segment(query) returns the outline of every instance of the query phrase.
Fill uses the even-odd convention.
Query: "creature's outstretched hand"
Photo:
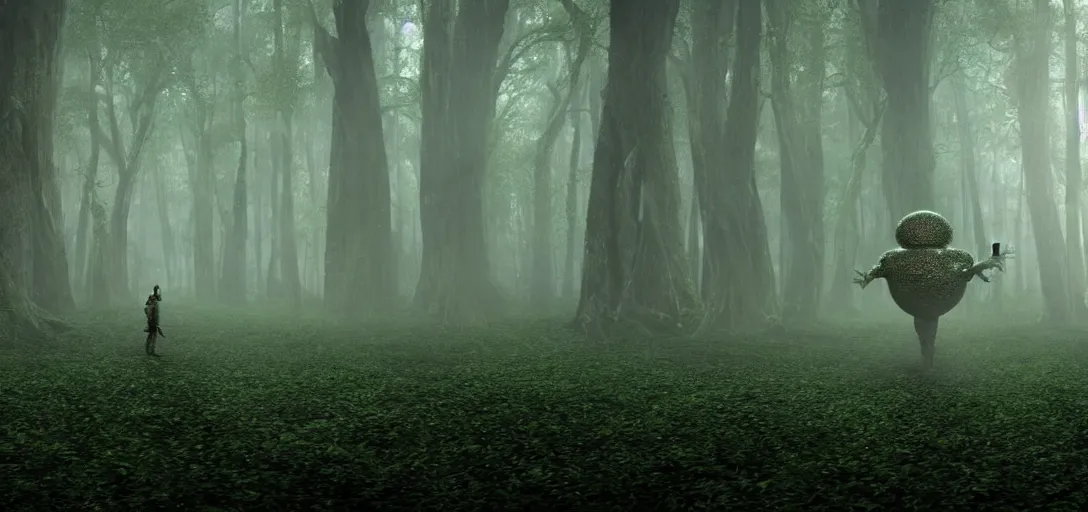
[[[984,282],[990,282],[990,278],[985,275],[984,271],[994,269],[1004,272],[1006,260],[1014,258],[1015,250],[1011,247],[1000,253],[976,264],[967,271],[972,278],[976,276]]]
[[[854,271],[858,275],[853,278],[853,282],[859,285],[863,289],[874,279],[867,274],[857,270]]]

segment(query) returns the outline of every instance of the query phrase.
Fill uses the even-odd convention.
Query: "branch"
[[[104,139],[112,145],[112,149],[107,151],[111,158],[117,157],[114,162],[121,174],[127,172],[127,162],[123,157],[126,153],[121,136],[114,97],[114,92],[113,69],[111,65],[106,72],[105,88],[108,99],[106,103],[107,107],[107,114],[111,136]]]
[[[321,58],[328,74],[336,81],[340,67],[339,57],[336,49],[336,44],[337,38],[331,35],[321,24],[317,16],[316,10],[313,5],[312,1],[308,1],[307,4],[309,8],[308,12],[310,20],[314,30],[314,43],[316,52]]]
[[[559,41],[563,39],[552,34],[557,28],[553,25],[547,25],[528,31],[521,35],[512,43],[498,63],[495,70],[492,88],[493,96],[497,96],[504,80],[508,76],[513,65],[529,50],[541,43]],[[529,37],[535,37],[531,42]]]

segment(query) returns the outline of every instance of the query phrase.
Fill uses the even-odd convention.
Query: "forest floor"
[[[393,324],[356,328],[288,315],[214,314],[181,308],[166,311],[160,359],[143,355],[140,313],[85,316],[65,338],[39,346],[0,349],[0,510],[321,510],[875,510],[1079,510],[1088,505],[1088,344],[1083,332],[1003,326],[981,327],[954,320],[942,324],[936,373],[923,376],[909,318],[884,323],[824,326],[806,331],[728,340],[659,339],[589,342],[555,322],[536,321],[465,330]]]

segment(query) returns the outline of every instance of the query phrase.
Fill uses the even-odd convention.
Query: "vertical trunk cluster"
[[[1040,280],[1047,319],[1060,324],[1071,320],[1069,288],[1066,283],[1064,242],[1057,210],[1053,201],[1055,190],[1051,172],[1048,142],[1049,82],[1049,57],[1051,52],[1052,14],[1048,0],[1034,0],[1034,15],[1026,33],[1018,37],[1014,45],[1014,58],[1011,71],[1019,125],[1027,204],[1039,265]]]
[[[738,1],[735,17],[736,47],[729,100],[720,144],[709,139],[703,158],[721,164],[714,172],[703,173],[701,186],[706,192],[699,198],[704,232],[703,294],[708,310],[699,331],[711,329],[742,329],[761,324],[775,311],[774,282],[766,224],[755,178],[755,146],[757,135],[760,98],[760,33],[762,26],[762,10],[759,2]],[[713,115],[714,110],[704,109],[704,115]]]
[[[606,335],[618,322],[639,324],[652,330],[676,328],[694,300],[684,259],[679,210],[680,200],[677,165],[673,145],[667,98],[666,58],[670,50],[679,0],[618,0],[611,2],[608,76],[600,129],[595,150],[587,219],[585,257],[581,295],[575,321],[593,335]]]
[[[299,271],[297,240],[295,229],[295,221],[293,177],[294,162],[293,149],[293,109],[294,94],[280,97],[280,103],[277,114],[277,125],[273,135],[276,142],[272,145],[273,158],[279,165],[279,180],[277,247],[273,254],[278,254],[278,275],[282,286],[280,290],[289,303],[297,306],[301,301],[301,281]],[[297,53],[288,58],[286,53],[284,33],[284,9],[283,0],[273,0],[275,18],[274,41],[274,64],[281,76],[293,76],[297,60]],[[346,2],[353,6],[360,2]]]
[[[824,172],[821,123],[826,58],[824,20],[814,16],[804,24],[806,40],[800,44],[791,44],[794,12],[802,12],[790,0],[768,0],[767,7],[772,67],[772,106],[779,145],[781,176],[781,203],[789,238],[789,262],[783,261],[784,275],[783,318],[788,321],[811,322],[817,317],[823,281],[825,244],[823,213]],[[793,47],[802,47],[806,50],[800,56],[803,67],[795,83],[792,78]]]
[[[369,1],[338,2],[334,9],[338,36],[334,37],[315,23],[318,49],[334,84],[332,150],[330,160],[324,287],[326,307],[337,313],[370,315],[387,311],[396,294],[396,280],[393,272],[390,180],[383,131],[379,92],[371,43],[365,21]]]
[[[1085,314],[1085,263],[1082,242],[1081,196],[1083,183],[1080,154],[1079,97],[1078,54],[1076,6],[1074,0],[1064,0],[1065,87],[1066,143],[1066,178],[1065,195],[1066,261],[1069,271],[1069,283],[1071,306],[1077,318]]]
[[[76,241],[74,251],[74,268],[77,287],[86,293],[92,222],[91,217],[91,203],[94,196],[101,154],[101,142],[99,136],[99,101],[97,89],[101,80],[101,61],[96,39],[91,39],[92,49],[87,52],[89,68],[88,95],[88,127],[91,148],[80,196],[80,206],[78,215]],[[86,299],[88,294],[83,293],[81,298]]]
[[[692,214],[689,220],[692,224],[690,247],[689,270],[693,279],[699,275],[696,263],[707,261],[694,253],[698,247],[698,221],[695,214],[698,208],[711,207],[716,192],[707,188],[709,173],[720,173],[726,163],[722,160],[727,156],[719,147],[725,139],[725,127],[728,98],[725,88],[729,53],[726,46],[733,33],[737,6],[735,0],[720,2],[712,0],[699,0],[694,6],[692,34],[693,43],[688,61],[684,67],[683,80],[685,87],[690,149],[692,157],[694,179],[693,184]],[[711,290],[701,287],[704,299],[708,298]]]
[[[156,65],[152,65],[147,75],[135,80],[137,84],[127,106],[132,136],[126,146],[122,133],[115,98],[115,69],[118,63],[116,58],[105,69],[106,110],[109,135],[100,132],[99,137],[104,143],[104,148],[117,169],[118,179],[109,216],[109,242],[110,258],[105,263],[109,267],[105,271],[109,279],[112,298],[126,297],[129,293],[128,248],[128,222],[144,150],[151,134],[157,103],[165,86],[166,71],[165,62],[161,60]]]
[[[534,164],[533,273],[530,297],[532,304],[539,308],[547,308],[555,298],[555,282],[553,260],[552,234],[554,230],[552,202],[552,155],[556,141],[567,119],[568,111],[580,89],[583,65],[591,50],[595,28],[589,16],[571,0],[562,0],[562,4],[571,20],[577,39],[575,52],[570,63],[570,79],[565,91],[553,90],[554,104],[548,123],[539,141]],[[576,140],[571,155],[572,168],[577,167],[578,149]],[[581,134],[575,126],[575,138]],[[574,117],[572,121],[577,123],[579,118]]]
[[[223,270],[220,293],[225,302],[238,304],[245,301],[247,297],[246,276],[246,242],[248,230],[248,207],[246,175],[248,151],[246,133],[246,121],[244,109],[244,80],[241,27],[242,19],[243,0],[232,0],[234,52],[231,63],[231,73],[233,81],[232,102],[234,129],[239,142],[239,154],[232,200],[232,215],[230,221],[230,231],[224,242],[224,253]]]
[[[986,235],[982,211],[979,184],[975,132],[970,115],[966,94],[967,90],[965,79],[962,73],[957,76],[953,85],[953,98],[958,136],[960,143],[961,161],[966,200],[963,208],[969,208],[974,242],[974,250],[978,259],[986,258],[990,251],[989,240]],[[969,298],[977,295],[971,294]]]
[[[488,125],[493,117],[495,105],[495,68],[509,0],[481,0],[462,2],[455,17],[453,1],[431,0],[425,9],[423,62],[421,76],[422,106],[420,192],[422,243],[422,264],[414,300],[417,307],[428,314],[445,320],[478,318],[500,306],[499,292],[492,279],[485,238],[483,200]]]
[[[191,147],[185,151],[189,173],[189,180],[193,195],[192,221],[193,225],[193,266],[195,294],[198,299],[209,300],[215,296],[215,263],[213,231],[214,227],[213,206],[213,155],[211,147],[210,131],[213,111],[209,105],[211,101],[198,89],[195,80],[190,82],[190,90],[194,111],[192,122],[193,142]]]
[[[875,2],[859,2],[867,32],[870,57],[887,95],[887,105],[881,133],[883,157],[882,184],[893,228],[903,216],[915,210],[936,208],[934,181],[935,162],[931,129],[930,73],[932,28],[936,9],[936,0],[879,0]]]
[[[60,307],[71,301],[71,292],[59,288],[68,281],[68,264],[56,265],[66,259],[56,227],[60,224],[47,199],[56,195],[52,161],[52,121],[55,112],[58,81],[58,39],[67,2],[63,0],[19,0],[0,5],[0,339],[39,334],[49,328],[35,300],[50,301],[46,306]],[[42,271],[63,273],[51,282],[42,282]],[[39,286],[51,287],[44,294]]]

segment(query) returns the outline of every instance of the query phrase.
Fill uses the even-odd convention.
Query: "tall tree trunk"
[[[269,255],[265,278],[267,296],[273,298],[282,298],[283,288],[280,270],[280,239],[282,235],[279,228],[284,224],[280,218],[283,214],[282,209],[282,195],[279,191],[283,182],[279,177],[283,170],[281,155],[276,149],[277,137],[274,130],[270,130],[267,135],[267,151],[269,166],[268,196],[270,201],[270,223],[267,230],[269,239]]]
[[[783,273],[783,318],[790,322],[813,322],[819,311],[819,298],[822,293],[824,250],[823,203],[824,174],[822,140],[820,128],[826,66],[824,20],[818,18],[806,20],[807,41],[803,44],[806,50],[801,59],[805,64],[797,82],[791,80],[792,67],[791,40],[794,8],[789,0],[768,0],[767,8],[771,36],[772,84],[772,106],[778,138],[781,173],[781,210],[787,227],[782,238],[788,241],[789,251],[783,256],[782,267],[789,270]]]
[[[553,220],[552,159],[555,144],[568,116],[567,112],[580,86],[583,65],[592,47],[592,39],[596,31],[596,25],[591,22],[592,18],[571,0],[561,0],[577,35],[577,47],[570,63],[570,79],[565,90],[560,92],[557,85],[551,86],[553,105],[546,127],[538,142],[533,167],[534,190],[533,205],[533,266],[530,290],[530,302],[535,308],[547,310],[555,298],[555,285],[552,234],[554,230]]]
[[[166,283],[175,284],[175,277],[173,273],[177,267],[178,256],[176,252],[176,242],[169,216],[169,198],[167,194],[165,180],[162,172],[155,172],[153,177],[156,191],[156,203],[160,226],[160,237],[162,242],[163,260],[166,272]]]
[[[578,96],[578,102],[571,104],[569,115],[572,132],[572,138],[568,166],[568,174],[565,195],[565,215],[567,227],[565,248],[563,282],[561,290],[562,296],[565,301],[571,301],[576,297],[575,258],[575,253],[577,245],[577,233],[579,178],[579,169],[582,157],[582,129],[584,122],[584,110],[588,104],[586,100],[586,92],[590,89],[583,84]]]
[[[743,329],[763,323],[776,310],[774,277],[766,224],[755,178],[755,145],[758,131],[760,76],[760,34],[762,26],[762,10],[759,2],[739,1],[735,17],[736,49],[731,81],[733,85],[722,130],[722,144],[708,144],[705,148],[707,160],[723,163],[715,172],[705,172],[699,188],[705,193],[699,198],[704,229],[704,251],[703,290],[708,312],[700,327],[701,332],[712,329]],[[709,9],[699,17],[710,27],[722,26],[714,18],[725,15],[718,7]],[[717,109],[704,109],[704,115],[721,116]],[[721,39],[713,47],[721,49]]]
[[[666,92],[668,87],[666,64],[680,1],[676,0],[612,1],[611,6],[608,78],[601,126],[595,150],[587,222],[585,257],[581,294],[575,322],[594,335],[606,335],[621,323],[633,322],[655,330],[682,327],[683,315],[695,300],[687,278],[679,214],[680,194]]]
[[[908,213],[921,209],[932,210],[937,207],[933,180],[935,164],[931,130],[930,106],[931,102],[930,91],[931,33],[937,0],[880,0],[876,2],[859,2],[867,35],[869,55],[887,95],[887,107],[882,129],[883,172],[882,183],[893,227]]]
[[[979,187],[975,132],[970,117],[966,94],[966,86],[963,75],[958,74],[952,87],[956,121],[960,143],[961,162],[965,184],[964,188],[967,195],[964,208],[969,208],[972,221],[975,253],[979,260],[988,257],[990,249],[989,239],[986,234],[980,196],[981,191]]]
[[[46,314],[32,300],[35,286],[42,284],[35,274],[35,267],[45,261],[51,270],[68,274],[68,265],[53,269],[52,263],[65,258],[61,244],[44,245],[33,231],[45,227],[56,228],[43,222],[42,214],[48,211],[47,198],[56,194],[46,188],[57,186],[52,178],[52,120],[55,114],[58,83],[58,40],[67,4],[65,0],[12,0],[0,6],[0,341],[18,337],[37,335],[52,330]],[[61,250],[60,254],[42,254],[41,249]],[[56,298],[60,298],[59,290],[51,290]],[[56,237],[57,231],[44,234]]]
[[[423,257],[414,300],[418,308],[430,315],[446,320],[474,320],[501,307],[499,292],[492,279],[484,229],[483,188],[486,171],[487,131],[495,109],[495,68],[509,0],[484,0],[462,3],[455,19],[451,2],[432,0],[426,9],[422,74],[421,78],[423,122],[421,138],[420,196]]]
[[[1066,283],[1065,245],[1054,200],[1055,191],[1048,148],[1049,78],[1049,59],[1051,47],[1052,12],[1048,0],[1035,0],[1033,17],[1027,36],[1016,41],[1012,72],[1019,125],[1027,202],[1038,263],[1040,279],[1046,314],[1049,321],[1061,324],[1069,322],[1071,318],[1069,287]]]
[[[333,137],[329,182],[325,266],[325,302],[328,309],[343,315],[376,315],[388,311],[395,301],[397,285],[392,263],[393,251],[389,170],[383,133],[381,106],[373,52],[364,17],[370,1],[336,3],[334,10],[338,35],[333,37],[314,21],[319,51],[334,84]]]
[[[1083,318],[1088,311],[1085,306],[1085,263],[1081,235],[1080,197],[1082,192],[1083,183],[1080,156],[1079,96],[1080,86],[1077,63],[1078,55],[1076,4],[1073,0],[1064,0],[1065,58],[1066,166],[1065,206],[1066,224],[1066,261],[1069,271],[1067,282],[1070,289],[1071,312],[1074,318]]]
[[[239,142],[239,154],[232,200],[232,217],[230,221],[230,232],[224,241],[224,258],[221,295],[225,302],[237,304],[247,300],[246,272],[247,264],[246,255],[248,227],[248,201],[246,176],[248,151],[246,121],[244,107],[244,78],[241,27],[242,29],[243,0],[232,0],[234,43],[234,54],[232,58],[231,71],[234,82],[232,91],[233,97],[234,130]]]
[[[276,131],[277,140],[274,149],[279,151],[280,173],[280,212],[278,230],[279,271],[285,297],[293,305],[301,305],[301,284],[295,223],[293,188],[293,156],[292,137],[293,107],[288,104],[281,104],[277,113]],[[274,43],[274,57],[276,69],[283,75],[295,73],[296,60],[289,60],[285,52],[284,29],[283,0],[274,0],[273,5],[275,16]],[[288,103],[292,99],[283,99]],[[352,6],[359,2],[351,2]]]
[[[101,143],[99,136],[99,102],[98,93],[96,89],[100,82],[101,66],[98,49],[95,48],[88,52],[88,59],[90,71],[88,86],[88,125],[90,140],[90,154],[82,185],[78,218],[75,248],[75,278],[77,283],[85,283],[88,265],[91,222],[91,202],[97,183],[97,178],[100,159]]]

